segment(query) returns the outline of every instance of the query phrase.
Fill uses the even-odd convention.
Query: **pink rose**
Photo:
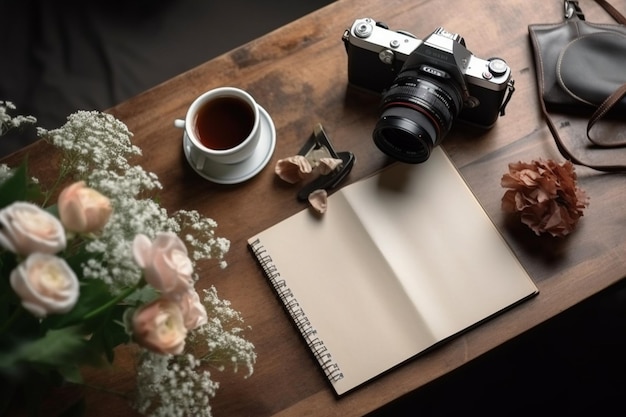
[[[158,234],[152,243],[147,236],[140,234],[136,236],[133,242],[133,254],[136,262],[144,270],[146,282],[157,290],[167,294],[185,292],[194,285],[192,277],[193,269],[192,263],[188,256],[187,248],[176,234],[169,232],[162,232]]]
[[[48,254],[34,253],[11,272],[10,279],[11,286],[21,299],[23,307],[38,317],[44,317],[49,314],[55,314],[65,313],[71,310],[77,302],[79,294],[79,283],[75,274],[63,259]]]
[[[204,306],[201,302],[197,292],[193,288],[179,295],[175,301],[181,310],[185,327],[189,330],[192,330],[202,325],[207,323],[208,319],[206,310]]]
[[[133,316],[132,322],[134,339],[140,345],[154,352],[162,354],[181,354],[184,348],[187,330],[183,322],[183,317],[180,309],[175,302],[164,298],[160,298],[139,308]]]
[[[86,186],[85,181],[79,181],[65,188],[60,194],[58,200],[59,215],[64,226],[70,231],[78,233],[89,233],[101,231],[107,223],[112,213],[112,207],[109,199],[93,189]]]
[[[31,203],[23,202],[16,202],[0,210],[0,246],[17,254],[26,255],[36,252],[51,254],[57,253],[66,248],[66,240],[65,231],[60,221],[55,217],[41,208]]]

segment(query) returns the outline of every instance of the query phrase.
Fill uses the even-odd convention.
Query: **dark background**
[[[332,2],[332,0],[231,0],[223,1],[201,0],[84,0],[0,0],[0,100],[12,101],[17,107],[16,113],[35,116],[40,127],[54,129],[64,124],[68,115],[78,110],[104,110],[189,69],[273,30]],[[0,141],[0,157],[34,139],[34,132],[15,134]]]

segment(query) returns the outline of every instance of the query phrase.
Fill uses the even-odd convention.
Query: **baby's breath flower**
[[[208,402],[216,395],[219,384],[211,380],[211,375],[209,371],[199,369],[201,364],[192,354],[172,356],[155,354],[146,350],[142,355],[138,372],[138,394],[136,406],[137,410],[143,414],[156,417],[175,416],[187,416],[210,417],[212,412]]]
[[[0,164],[0,183],[4,182],[7,179],[13,175],[13,170],[10,168],[5,164]]]
[[[232,308],[230,302],[219,298],[216,288],[212,286],[204,291],[204,296],[203,300],[209,319],[207,323],[191,332],[189,340],[191,344],[205,343],[208,350],[207,354],[203,356],[203,361],[213,364],[222,364],[229,361],[237,373],[239,365],[244,365],[248,372],[246,377],[252,375],[256,356],[254,345],[241,336],[244,330],[240,327],[244,322],[240,313]]]
[[[36,123],[36,118],[32,116],[25,116],[21,115],[13,116],[9,115],[9,110],[15,110],[16,108],[12,102],[8,101],[4,101],[0,100],[0,136],[15,128],[19,128],[20,126],[28,124],[29,125]]]
[[[216,236],[215,231],[217,224],[214,220],[201,216],[197,211],[193,210],[189,211],[185,210],[180,210],[173,216],[180,228],[175,231],[184,236],[190,247],[190,256],[195,262],[204,259],[215,259],[219,261],[222,268],[227,267],[223,257],[228,251],[230,247],[230,242],[226,239]]]

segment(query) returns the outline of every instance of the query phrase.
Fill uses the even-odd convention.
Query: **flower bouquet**
[[[0,367],[0,414],[11,412],[17,403],[29,405],[25,411],[35,414],[42,411],[37,406],[51,388],[66,384],[82,384],[81,370],[88,366],[101,366],[113,363],[116,347],[125,344],[137,345],[137,385],[131,404],[142,414],[165,416],[211,416],[209,401],[218,387],[207,367],[212,365],[221,370],[227,365],[246,367],[250,376],[256,358],[253,345],[244,338],[241,315],[220,298],[213,286],[200,291],[196,286],[199,276],[198,261],[212,259],[225,268],[224,254],[229,250],[229,241],[215,235],[216,223],[194,211],[181,211],[170,214],[153,198],[161,187],[156,175],[130,163],[127,158],[140,155],[140,150],[131,144],[132,135],[124,124],[109,114],[81,111],[69,116],[66,124],[57,130],[38,129],[38,135],[56,148],[60,155],[58,174],[49,185],[29,177],[26,162],[14,169],[0,164]],[[0,135],[22,124],[35,122],[33,118],[7,114],[15,108],[8,102],[0,102]]]

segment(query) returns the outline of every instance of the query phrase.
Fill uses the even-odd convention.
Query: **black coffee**
[[[235,147],[245,140],[249,135],[254,125],[254,112],[248,103],[237,97],[218,97],[211,100],[201,106],[198,111],[195,122],[195,132],[201,143],[208,148],[216,150],[225,150]]]

